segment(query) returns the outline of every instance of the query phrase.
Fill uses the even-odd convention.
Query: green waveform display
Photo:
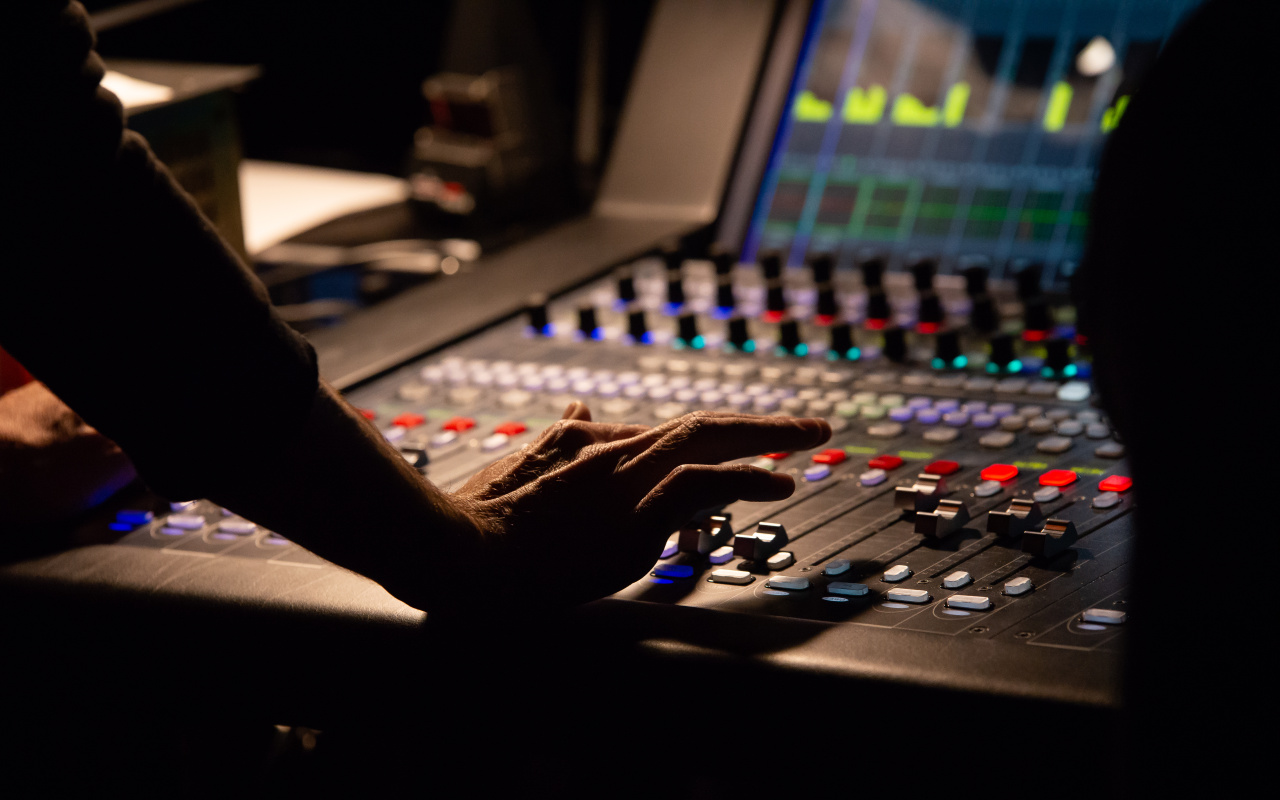
[[[844,123],[854,125],[875,125],[881,122],[888,107],[890,121],[897,126],[958,128],[963,122],[971,93],[970,84],[962,81],[954,84],[948,89],[941,105],[929,106],[912,94],[904,92],[895,98],[890,109],[887,90],[882,85],[874,84],[865,88],[856,87],[847,92],[840,110],[840,118]],[[1075,96],[1072,87],[1065,81],[1058,81],[1051,87],[1041,123],[1044,132],[1057,133],[1064,129]],[[793,104],[793,117],[800,122],[825,123],[832,119],[834,111],[832,102],[821,99],[809,90],[803,90]],[[1117,126],[1129,102],[1129,95],[1123,95],[1103,113],[1100,125],[1101,132],[1108,133]]]

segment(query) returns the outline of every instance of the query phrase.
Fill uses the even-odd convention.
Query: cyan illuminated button
[[[510,437],[505,434],[499,433],[495,433],[483,439],[480,444],[482,451],[488,452],[503,448],[509,441]]]
[[[825,464],[816,464],[804,469],[803,476],[806,481],[813,482],[822,480],[830,476],[831,472],[830,467]]]
[[[1036,447],[1037,451],[1049,454],[1061,454],[1071,448],[1073,442],[1070,438],[1063,436],[1048,436],[1036,443]]]
[[[981,482],[974,487],[974,494],[978,497],[990,497],[1000,492],[1002,487],[1000,482],[988,480]]]
[[[1124,446],[1116,442],[1107,442],[1095,448],[1094,453],[1097,457],[1103,458],[1114,459],[1122,458],[1127,454]]]
[[[1119,494],[1115,492],[1105,492],[1093,498],[1091,502],[1092,507],[1096,509],[1103,510],[1113,508],[1121,502],[1121,498]]]
[[[1049,381],[1036,381],[1030,383],[1025,390],[1028,395],[1050,397],[1057,393],[1059,388],[1057,384]]]
[[[1080,402],[1088,399],[1091,394],[1091,390],[1089,384],[1081,381],[1068,381],[1058,388],[1057,393],[1058,399],[1069,402]]]
[[[1113,609],[1095,608],[1086,609],[1081,615],[1085,622],[1110,625],[1116,625],[1124,623],[1128,617],[1125,612]]]
[[[887,599],[894,601],[917,604],[927,603],[931,598],[930,594],[925,590],[896,587],[887,591],[885,595]]]
[[[859,583],[839,581],[834,581],[827,585],[828,592],[835,594],[849,596],[866,596],[870,591],[866,585]]]
[[[1004,585],[1004,594],[1011,596],[1019,596],[1028,593],[1034,588],[1034,584],[1029,578],[1023,577],[1018,577],[1007,581]]]
[[[828,576],[836,576],[846,573],[851,567],[851,562],[847,559],[834,559],[825,566],[824,570],[824,574]]]
[[[723,568],[714,570],[710,574],[709,578],[710,582],[734,585],[745,585],[751,583],[754,579],[752,575],[746,571]]]
[[[240,535],[246,535],[254,533],[257,529],[257,525],[246,520],[236,519],[228,519],[220,522],[217,527],[219,531]]]
[[[205,526],[205,521],[202,516],[190,514],[172,514],[165,519],[166,526],[184,530],[197,530]]]
[[[1032,496],[1034,500],[1040,503],[1046,503],[1058,499],[1061,495],[1061,490],[1055,486],[1044,486],[1034,492]]]
[[[959,431],[954,428],[942,427],[934,427],[923,432],[922,438],[926,441],[937,444],[945,444],[955,441],[959,435]]]
[[[733,558],[733,547],[725,545],[713,550],[709,555],[710,564],[722,564],[726,563]]]
[[[871,425],[867,428],[868,435],[878,438],[893,438],[900,435],[904,429],[902,424],[897,422],[889,421],[887,422],[882,422]]]
[[[885,482],[887,478],[887,473],[882,469],[873,469],[859,474],[859,482],[865,486],[875,486]]]
[[[912,573],[911,569],[906,565],[899,564],[891,567],[883,573],[883,580],[894,583],[902,581],[909,577]]]
[[[1010,431],[1004,430],[999,431],[991,431],[981,436],[977,442],[982,446],[990,449],[1003,449],[1008,447],[1013,444],[1016,439],[1016,435]]]
[[[954,595],[947,598],[945,603],[948,608],[983,611],[988,610],[992,607],[992,603],[989,598],[982,596],[960,595]]]
[[[766,561],[769,569],[774,570],[784,569],[794,564],[795,560],[793,553],[789,551],[781,551],[769,557]]]
[[[694,571],[692,565],[680,564],[658,564],[653,571],[656,576],[670,578],[687,578],[692,576]]]
[[[128,525],[136,526],[145,524],[151,522],[154,518],[153,513],[145,510],[121,510],[116,513],[116,521]]]
[[[951,589],[961,588],[971,583],[972,579],[971,575],[967,571],[957,570],[944,577],[943,584],[944,588]]]
[[[809,588],[810,584],[807,578],[792,576],[773,576],[767,580],[766,586],[773,589],[781,589],[791,591],[801,591]]]

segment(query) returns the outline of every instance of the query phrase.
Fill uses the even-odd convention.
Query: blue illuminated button
[[[692,576],[694,571],[692,566],[683,564],[658,564],[652,572],[659,577],[678,578],[687,578]]]
[[[1011,403],[996,403],[989,406],[988,412],[1000,419],[1015,414],[1015,406]]]
[[[942,413],[950,413],[958,410],[961,404],[957,399],[945,398],[935,401],[933,408]]]
[[[920,422],[930,426],[936,424],[942,419],[942,412],[936,409],[920,409],[916,415],[916,419]]]
[[[862,473],[859,477],[859,482],[865,486],[874,486],[885,482],[887,478],[887,473],[882,469],[873,469]]]
[[[732,546],[722,546],[712,551],[708,556],[709,560],[712,564],[722,564],[726,563],[732,559],[734,555]]]
[[[135,529],[135,526],[128,523],[118,522],[112,522],[108,524],[109,530],[120,532],[129,532]]]
[[[154,517],[152,512],[144,510],[127,510],[119,510],[116,515],[116,521],[125,524],[135,526],[146,524],[152,521]]]
[[[660,558],[667,558],[674,555],[678,552],[678,534],[672,534],[668,539],[660,556]]]
[[[927,408],[931,406],[932,401],[929,397],[923,396],[915,396],[908,400],[906,404],[909,408],[916,409]]]
[[[805,480],[811,482],[819,481],[830,476],[831,472],[830,467],[825,464],[815,464],[805,469],[803,475]]]
[[[888,416],[892,420],[898,422],[908,422],[914,417],[916,410],[910,406],[904,405],[890,409]]]

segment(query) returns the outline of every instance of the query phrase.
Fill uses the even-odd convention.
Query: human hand
[[[16,527],[60,521],[95,506],[132,481],[136,475],[132,464],[118,446],[92,428],[41,383],[33,382],[0,396],[0,511],[3,525]]]
[[[481,471],[449,498],[479,533],[470,557],[485,577],[487,590],[460,592],[474,598],[512,599],[518,595],[528,605],[530,579],[537,579],[538,605],[569,605],[615,593],[644,575],[658,558],[668,535],[700,512],[739,500],[766,501],[784,499],[794,491],[793,478],[746,465],[719,463],[767,452],[801,450],[818,446],[832,435],[826,421],[697,411],[655,427],[591,422],[585,406],[576,402],[537,441]]]

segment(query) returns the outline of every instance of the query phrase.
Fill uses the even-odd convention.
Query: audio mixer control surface
[[[653,570],[613,599],[809,621],[840,627],[988,641],[988,645],[1089,659],[1107,685],[1076,691],[1068,699],[1113,704],[1124,623],[1134,492],[1122,445],[1091,393],[1082,341],[1040,292],[1034,267],[1015,285],[988,286],[981,268],[949,283],[924,261],[907,273],[885,273],[875,260],[839,273],[822,257],[803,267],[785,267],[771,254],[760,264],[735,264],[725,257],[702,261],[668,255],[641,260],[558,300],[534,302],[528,313],[357,388],[347,396],[425,476],[446,489],[457,486],[480,467],[529,443],[575,399],[587,402],[596,420],[656,424],[699,409],[826,417],[834,437],[814,452],[762,453],[746,463],[795,476],[796,492],[785,501],[714,508],[671,536]],[[251,559],[264,567],[330,569],[323,561],[282,538],[205,501],[119,511],[111,526],[124,534],[117,544],[220,560]]]

